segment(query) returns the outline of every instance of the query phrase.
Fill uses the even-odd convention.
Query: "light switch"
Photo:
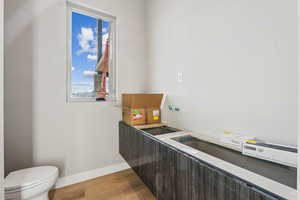
[[[179,83],[183,82],[183,73],[182,72],[178,72],[177,76],[177,80]]]

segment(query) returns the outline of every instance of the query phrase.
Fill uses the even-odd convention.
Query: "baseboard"
[[[69,176],[65,177],[59,178],[55,186],[56,190],[58,188],[61,188],[67,186],[85,181],[99,177],[113,173],[124,170],[130,168],[128,164],[125,162],[122,163],[113,165],[111,165],[103,168],[95,169],[90,171],[84,172]]]

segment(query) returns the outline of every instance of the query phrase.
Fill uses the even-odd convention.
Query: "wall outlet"
[[[177,80],[179,83],[183,82],[183,73],[182,72],[178,72],[177,75]]]

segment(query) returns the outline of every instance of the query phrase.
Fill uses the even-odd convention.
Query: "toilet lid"
[[[9,173],[7,177],[5,179],[5,189],[6,191],[20,189],[36,185],[54,176],[57,176],[58,172],[58,168],[51,166],[44,166],[40,167],[36,167],[25,169],[20,170]]]

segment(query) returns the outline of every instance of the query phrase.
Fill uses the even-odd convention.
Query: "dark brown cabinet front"
[[[268,192],[262,191],[255,186],[247,184],[246,182],[235,177],[202,161],[180,151],[163,143],[139,130],[120,122],[119,125],[119,145],[120,153],[123,157],[147,186],[159,200],[283,200],[283,198],[278,197]]]

